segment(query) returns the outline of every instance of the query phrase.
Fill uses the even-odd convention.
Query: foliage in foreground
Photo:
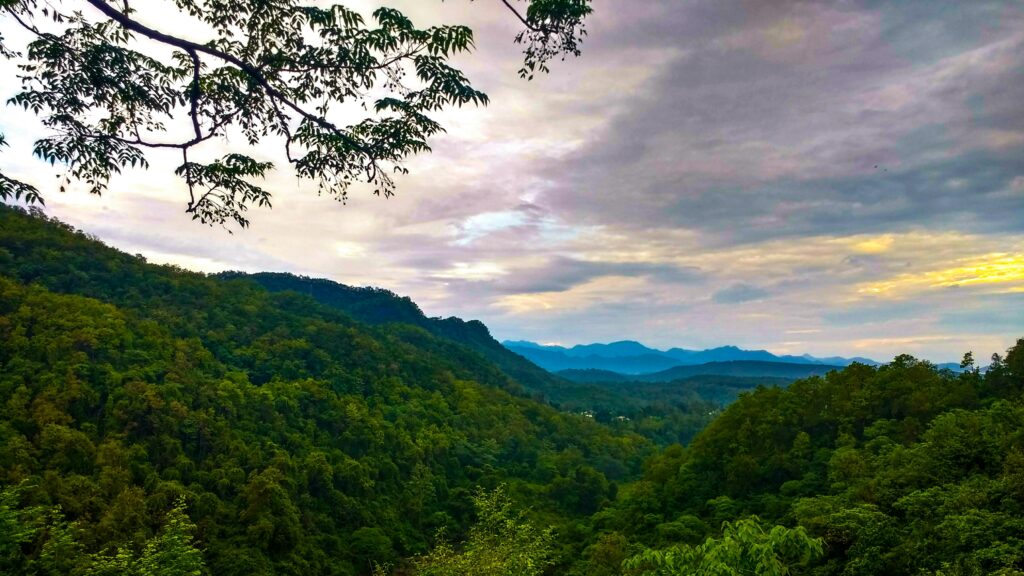
[[[473,498],[478,520],[470,530],[466,539],[458,548],[443,541],[428,554],[416,559],[414,563],[417,576],[462,576],[468,574],[479,576],[540,576],[551,563],[552,545],[552,534],[550,529],[542,530],[536,527],[523,511],[515,509],[514,504],[508,497],[505,487],[498,487],[495,491],[479,493]]]
[[[825,543],[823,558],[792,573],[845,576],[944,574],[977,575],[1024,571],[1024,340],[1020,340],[1004,357],[996,356],[985,374],[973,368],[959,375],[903,355],[883,367],[855,365],[826,376],[799,381],[786,389],[765,388],[740,396],[688,448],[672,447],[646,464],[644,479],[621,490],[613,506],[593,516],[599,534],[622,534],[622,548],[637,544],[669,551],[679,541],[694,547],[723,523],[756,514],[768,524],[802,528]],[[603,542],[593,537],[581,574],[601,569],[592,557]]]
[[[803,567],[823,555],[822,540],[809,537],[804,527],[790,528],[776,525],[766,530],[758,518],[754,517],[733,522],[724,522],[721,538],[709,538],[703,543],[697,546],[682,544],[662,549],[646,550],[624,562],[626,568],[636,570],[642,576],[687,576],[696,574],[703,576],[786,576],[799,567]]]
[[[379,7],[369,19],[352,6],[295,0],[217,2],[177,0],[175,26],[167,26],[146,2],[127,3],[108,0],[70,0],[58,3],[29,0],[0,0],[0,23],[30,36],[27,46],[14,46],[0,33],[0,57],[17,62],[21,89],[9,102],[40,117],[50,134],[34,142],[33,155],[67,169],[62,191],[72,178],[83,182],[94,195],[104,191],[111,176],[126,168],[147,167],[150,151],[163,149],[180,153],[181,162],[174,171],[188,191],[187,212],[202,223],[248,225],[248,208],[271,205],[271,193],[258,182],[275,167],[252,156],[255,144],[275,142],[298,178],[315,181],[320,193],[344,200],[352,182],[366,182],[376,195],[394,194],[394,173],[405,173],[404,160],[429,149],[429,139],[444,128],[430,116],[444,108],[488,102],[452,60],[474,48],[473,30],[461,25],[418,27],[396,8]],[[552,57],[580,54],[585,19],[591,11],[589,0],[530,0],[525,11],[506,1],[504,5],[525,28],[514,39],[524,47],[523,78],[546,70]],[[0,173],[0,200],[43,201],[39,189]],[[229,136],[232,151],[216,159],[201,145]],[[364,116],[346,124],[337,123],[340,110],[361,110]]]
[[[193,534],[196,528],[185,512],[185,499],[179,498],[167,513],[158,532],[141,543],[141,548],[126,545],[109,547],[95,553],[87,553],[83,544],[83,527],[77,523],[68,523],[59,507],[48,509],[40,505],[26,509],[17,507],[20,489],[9,487],[0,492],[0,573],[46,576],[200,576],[206,572],[202,553],[194,544]],[[39,551],[35,554],[24,552],[34,548]]]

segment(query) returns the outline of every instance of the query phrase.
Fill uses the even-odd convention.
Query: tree
[[[137,564],[137,573],[141,576],[200,576],[204,571],[205,566],[202,553],[193,543],[193,534],[196,528],[185,512],[185,501],[183,497],[179,497],[165,519],[163,527],[158,535],[147,542]]]
[[[504,486],[493,491],[478,493],[474,498],[478,521],[471,529],[467,540],[459,550],[442,541],[428,554],[417,559],[415,563],[415,573],[419,576],[463,576],[469,574],[480,576],[539,576],[549,564],[552,551],[552,535],[550,530],[540,530],[526,517],[524,512],[515,510]]]
[[[23,569],[25,560],[23,555],[22,546],[31,541],[36,535],[37,527],[25,519],[25,512],[18,508],[19,493],[14,487],[4,487],[0,492],[0,573],[14,573]]]
[[[356,566],[361,569],[365,567],[373,568],[374,564],[383,565],[388,565],[396,559],[392,541],[383,530],[377,527],[362,527],[353,532],[350,537],[351,547]]]
[[[802,526],[792,529],[776,525],[766,531],[757,517],[753,517],[735,522],[725,522],[721,539],[709,538],[699,546],[680,545],[660,550],[647,550],[627,560],[625,566],[645,576],[679,576],[688,575],[711,576],[784,576],[790,574],[793,567],[806,564],[824,554],[821,540],[809,537]]]
[[[172,0],[175,8],[193,21],[196,38],[156,26],[153,6],[130,0],[75,0],[58,4],[37,0],[0,0],[5,26],[19,26],[33,37],[23,51],[7,45],[0,33],[0,55],[20,64],[21,91],[8,102],[36,114],[53,133],[35,142],[34,155],[67,168],[65,184],[72,179],[84,181],[92,193],[101,194],[111,176],[128,167],[148,167],[147,151],[162,149],[179,150],[182,161],[175,171],[190,192],[186,212],[201,223],[249,225],[245,213],[252,206],[270,206],[271,193],[256,183],[275,167],[251,156],[246,147],[219,158],[202,157],[201,145],[217,138],[239,138],[249,147],[270,138],[283,143],[284,154],[299,178],[317,181],[319,192],[344,201],[351,182],[368,182],[377,196],[395,193],[394,173],[407,173],[402,163],[412,154],[429,151],[428,138],[444,129],[428,115],[447,106],[484,105],[489,101],[449,59],[473,48],[473,31],[455,24],[420,29],[398,10],[382,7],[372,13],[372,22],[342,4],[324,7],[302,0]],[[525,27],[514,40],[524,46],[523,78],[547,71],[551,58],[579,53],[591,0],[529,0],[524,12],[511,0],[500,0]],[[43,202],[39,189],[0,173],[0,198]]]

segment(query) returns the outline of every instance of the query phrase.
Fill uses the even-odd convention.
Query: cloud
[[[618,277],[674,285],[698,283],[704,278],[699,268],[655,263],[635,262],[586,261],[563,256],[555,256],[536,266],[526,266],[497,271],[484,264],[466,267],[475,270],[481,266],[495,273],[484,275],[464,275],[440,274],[435,277],[446,281],[463,280],[462,284],[455,288],[462,295],[472,292],[483,295],[512,295],[565,292],[598,279]]]
[[[724,304],[734,304],[765,299],[770,296],[771,292],[762,288],[748,284],[741,283],[737,283],[716,292],[712,296],[712,300],[717,303]]]
[[[428,314],[482,318],[499,338],[573,343],[634,339],[656,346],[706,347],[727,344],[821,355],[860,353],[884,359],[906,350],[935,359],[956,359],[968,348],[980,354],[1004,349],[1019,332],[1020,261],[1024,253],[1024,6],[1003,0],[873,1],[650,0],[628,4],[597,0],[582,58],[554,63],[554,73],[525,83],[515,76],[522,56],[512,41],[517,26],[497,4],[394,0],[418,24],[465,23],[475,30],[477,51],[458,60],[468,76],[493,99],[488,107],[457,109],[436,115],[448,131],[431,142],[434,153],[413,158],[394,198],[383,202],[356,185],[346,206],[320,198],[285,169],[268,180],[275,208],[251,212],[252,228],[232,235],[193,224],[183,212],[186,192],[170,174],[178,158],[156,154],[150,172],[126,171],[101,199],[73,190],[47,196],[48,211],[134,254],[201,269],[280,270],[322,276],[355,285],[377,285],[414,298]],[[30,158],[31,142],[42,130],[37,122],[10,109],[0,123],[13,145],[0,156],[3,169],[53,189],[55,169]],[[255,156],[286,166],[274,141],[258,145]],[[203,153],[220,155],[223,144],[211,141]],[[354,0],[367,13],[377,3]],[[11,76],[10,63],[0,63],[0,73]]]
[[[709,29],[697,37],[679,36],[679,56],[661,71],[634,106],[612,119],[599,135],[549,169],[570,176],[544,195],[556,213],[572,213],[590,223],[610,223],[633,228],[681,228],[700,230],[706,241],[720,243],[754,242],[774,237],[905,229],[909,226],[952,226],[962,230],[1022,230],[1024,197],[1005,193],[1024,170],[1024,147],[1016,138],[1024,133],[1024,70],[1018,64],[1024,52],[1024,13],[999,3],[941,4],[926,12],[885,3],[876,9],[850,4],[782,2],[749,19],[722,8],[720,20],[705,23]],[[703,3],[664,14],[673,23],[688,19]],[[976,39],[966,44],[960,35]]]
[[[672,265],[641,262],[616,262],[586,261],[563,257],[557,257],[545,263],[542,267],[517,271],[516,277],[503,284],[500,291],[508,293],[559,292],[598,278],[615,276],[632,278],[647,277],[655,281],[674,284],[699,282],[702,278],[700,270],[694,267],[681,267]]]
[[[908,273],[884,280],[867,283],[856,288],[859,293],[891,297],[904,297],[925,290],[960,288],[984,288],[988,292],[1002,292],[1019,291],[1024,289],[1024,254],[993,253],[958,261],[944,267],[917,273]]]
[[[962,303],[960,307],[951,307],[942,311],[940,315],[939,325],[952,333],[971,332],[988,332],[995,331],[1006,334],[1011,338],[1024,336],[1020,329],[1024,324],[1024,292],[993,295],[983,300]]]

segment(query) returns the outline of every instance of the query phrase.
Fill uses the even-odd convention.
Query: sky
[[[150,169],[116,176],[103,197],[90,196],[80,184],[57,193],[58,170],[30,157],[31,142],[45,133],[35,118],[8,106],[0,117],[0,127],[12,145],[0,155],[0,169],[40,186],[49,213],[130,253],[200,271],[288,271],[355,285],[379,286],[413,298],[428,315],[481,319],[496,338],[568,345],[631,339],[656,347],[704,348],[728,344],[792,354],[867,356],[883,361],[904,352],[937,361],[956,361],[969,349],[979,358],[1003,351],[1024,334],[1024,1],[595,0],[581,57],[555,62],[551,75],[519,80],[520,50],[512,41],[518,24],[497,0],[387,1],[421,24],[467,23],[476,33],[476,51],[456,61],[477,87],[491,96],[490,106],[446,111],[437,116],[448,131],[431,141],[433,153],[413,157],[393,199],[374,197],[366,187],[353,186],[346,205],[320,196],[288,170],[279,142],[261,142],[256,155],[283,167],[267,181],[275,207],[250,212],[251,228],[232,233],[194,223],[184,212],[188,191],[172,173],[176,157],[152,155]],[[148,15],[167,26],[177,21],[172,13]],[[204,154],[223,153],[227,144],[211,141]],[[357,1],[348,4],[369,12],[375,2]],[[4,81],[0,93],[6,100],[16,87]],[[9,63],[0,65],[4,79],[14,74]],[[10,20],[0,20],[9,38]]]

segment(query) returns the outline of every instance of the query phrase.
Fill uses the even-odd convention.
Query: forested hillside
[[[321,293],[294,289],[314,281],[292,277],[210,277],[124,255],[51,219],[3,206],[0,222],[0,573],[52,575],[217,574],[365,575],[374,572],[431,576],[568,574],[578,576],[719,574],[894,575],[1024,575],[1024,339],[981,373],[967,356],[961,374],[904,355],[879,368],[858,364],[775,388],[744,378],[729,378],[740,397],[724,409],[700,399],[698,387],[723,385],[698,378],[665,384],[628,382],[570,383],[540,373],[541,382],[558,383],[539,402],[535,390],[485,354],[490,336],[482,325],[424,318],[414,304],[389,294],[323,283]],[[606,411],[582,416],[583,401]]]
[[[477,320],[465,321],[459,318],[428,318],[410,298],[399,296],[387,290],[368,287],[351,287],[324,279],[309,278],[282,273],[260,273],[248,275],[241,273],[222,273],[218,277],[230,279],[237,278],[251,279],[272,292],[291,291],[307,295],[323,304],[343,311],[355,319],[368,324],[402,323],[417,326],[440,338],[451,340],[480,354],[533,393],[542,397],[548,392],[562,385],[561,379],[510,350],[493,338],[485,325]]]
[[[621,492],[618,501],[593,517],[603,535],[592,542],[582,574],[618,574],[620,559],[628,556],[637,544],[663,549],[682,544],[696,545],[717,532],[722,523],[757,515],[768,525],[800,526],[824,544],[820,561],[794,565],[794,573],[822,575],[1024,574],[1024,339],[1003,358],[997,357],[984,375],[972,369],[958,375],[905,355],[880,368],[858,365],[820,377],[798,381],[787,388],[760,388],[728,407],[687,449],[672,447],[647,463],[644,479]],[[683,574],[687,572],[662,571],[656,574]]]
[[[656,373],[639,375],[634,378],[639,381],[660,382],[667,382],[696,376],[709,375],[755,378],[784,379],[793,380],[818,375],[823,375],[835,370],[840,370],[840,366],[815,364],[799,364],[779,362],[757,361],[729,361],[727,362],[713,362],[699,365],[685,366],[678,366]]]
[[[547,403],[561,410],[594,418],[618,431],[638,433],[661,447],[680,442],[687,443],[713,418],[720,406],[733,401],[740,391],[763,385],[784,385],[790,381],[771,378],[749,379],[724,377],[692,379],[678,384],[610,386],[589,383],[579,384],[545,370],[496,341],[483,323],[455,318],[428,318],[412,300],[378,288],[348,286],[328,280],[311,278],[282,273],[247,274],[233,272],[216,275],[225,279],[251,279],[272,292],[292,292],[310,296],[322,304],[343,311],[359,321],[374,325],[400,323],[420,327],[443,341],[453,342],[479,354],[519,384],[530,397]]]
[[[305,295],[268,292],[253,281],[210,278],[119,253],[59,223],[0,207],[0,481],[14,496],[13,509],[55,508],[71,525],[82,574],[99,561],[88,555],[112,549],[138,549],[155,534],[178,499],[182,498],[212,574],[367,574],[373,564],[426,552],[439,528],[457,539],[472,521],[471,495],[476,488],[508,484],[517,501],[528,503],[551,520],[594,513],[615,495],[615,484],[636,474],[650,444],[634,434],[613,432],[587,418],[562,413],[521,395],[522,386],[476,352],[410,324],[366,325]],[[20,553],[0,558],[7,573],[45,573],[50,527],[15,546]]]

